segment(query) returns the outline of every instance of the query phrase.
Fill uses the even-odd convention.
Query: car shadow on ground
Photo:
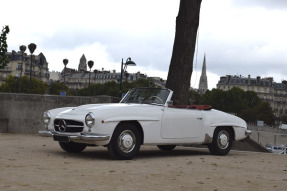
[[[176,147],[174,150],[170,151],[166,151],[158,150],[156,146],[154,147],[149,147],[141,149],[137,155],[134,159],[140,160],[143,159],[169,157],[193,156],[196,156],[211,155],[208,149],[197,148],[189,147]],[[57,155],[65,158],[67,157],[71,157],[86,160],[116,160],[110,156],[106,147],[92,147],[92,148],[88,148],[82,152],[80,153],[68,153],[64,151],[60,150],[55,151],[49,150],[50,154]]]

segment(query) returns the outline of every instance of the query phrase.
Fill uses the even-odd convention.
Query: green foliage
[[[255,122],[257,119],[257,110],[254,108],[250,109],[248,108],[246,109],[245,109],[241,112],[240,117],[244,119],[246,122]]]
[[[0,69],[7,65],[9,62],[9,60],[6,54],[8,46],[7,43],[7,35],[9,32],[10,31],[9,26],[5,26],[4,28],[3,26],[2,32],[0,36]]]
[[[188,99],[188,103],[186,104],[191,105],[198,105],[200,101],[201,96],[200,95],[197,91],[193,90],[190,90],[189,93]]]
[[[65,91],[66,93],[66,95],[72,95],[71,91],[69,90],[68,86],[63,83],[58,82],[54,82],[53,84],[52,82],[49,88],[49,94],[54,95],[60,95],[60,91],[61,92]]]
[[[43,94],[48,93],[52,95],[60,95],[60,92],[65,91],[66,95],[85,96],[90,96],[107,95],[115,97],[119,97],[119,83],[113,82],[115,81],[108,82],[104,84],[90,84],[90,88],[86,88],[73,90],[68,89],[67,85],[63,83],[57,82],[52,83],[49,88],[47,83],[42,82],[42,81],[32,77],[32,88],[33,89],[29,90],[29,77],[25,76],[21,78],[10,76],[6,78],[6,82],[0,88],[0,92],[18,93],[22,93]],[[154,87],[154,84],[150,80],[144,79],[140,79],[131,83],[124,81],[122,85],[124,91],[121,91],[126,93],[129,89],[137,87],[146,87],[150,86]]]
[[[0,88],[0,92],[19,93],[41,94],[45,94],[47,90],[48,86],[48,84],[38,79],[34,78],[31,79],[31,89],[29,89],[29,78],[26,76],[19,78],[11,76],[10,76],[6,78],[5,84],[3,84]]]
[[[262,103],[257,106],[256,105],[257,115],[257,119],[259,120],[263,120],[265,124],[272,125],[270,124],[274,124],[275,118],[273,114],[272,108],[270,106],[267,102],[264,102]]]
[[[119,97],[120,96],[119,94],[120,90],[119,83],[114,82],[116,81],[112,81],[104,84],[90,84],[90,88],[85,88],[77,90],[73,90],[72,93],[73,95],[84,96],[92,96],[103,95],[107,95],[115,97]],[[139,79],[139,80],[129,83],[125,81],[122,82],[122,92],[125,93],[130,89],[132,88],[139,87],[150,87],[148,86],[154,87],[154,85],[150,80],[144,79]]]
[[[248,122],[254,122],[257,120],[263,120],[267,124],[274,124],[274,117],[272,109],[268,103],[264,102],[262,103],[260,99],[255,92],[251,91],[244,91],[239,88],[232,88],[231,90],[227,91],[216,89],[211,90],[213,91],[208,91],[201,97],[200,104],[212,105],[213,108],[226,112],[230,113],[234,113]]]
[[[200,104],[203,104],[210,105],[214,108],[219,110],[226,111],[225,104],[226,106],[226,99],[225,101],[226,94],[223,90],[217,89],[212,89],[212,91],[206,91],[206,93],[201,97]]]

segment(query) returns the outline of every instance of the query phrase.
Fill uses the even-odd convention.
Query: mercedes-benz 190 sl
[[[173,105],[172,98],[173,91],[168,89],[154,88],[136,88],[130,90],[119,103],[101,104],[91,104],[74,107],[59,108],[46,111],[43,115],[43,121],[45,125],[45,130],[38,133],[52,136],[54,140],[59,142],[60,147],[67,152],[81,152],[88,146],[106,146],[109,152],[114,158],[127,160],[135,157],[139,151],[141,145],[156,145],[160,150],[171,151],[178,145],[185,146],[183,145],[200,144],[207,145],[211,153],[215,155],[225,155],[229,153],[233,141],[241,140],[247,137],[251,133],[247,128],[246,122],[240,118],[214,109],[207,105]]]

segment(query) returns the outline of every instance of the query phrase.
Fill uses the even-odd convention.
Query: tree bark
[[[197,31],[199,24],[199,20],[201,0],[181,0],[178,15],[176,19],[176,30],[174,43],[172,56],[170,64],[168,76],[166,84],[166,88],[168,88],[174,91],[173,100],[175,104],[180,104],[182,105],[187,104],[189,90],[190,88],[190,82],[193,69],[193,62],[195,47],[196,43]]]

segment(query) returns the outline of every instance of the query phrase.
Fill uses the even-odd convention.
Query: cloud
[[[259,7],[269,9],[286,9],[287,7],[287,1],[285,0],[230,0],[230,1],[233,5],[237,7],[237,6],[242,7]]]
[[[37,44],[36,54],[43,52],[49,63],[50,70],[62,71],[64,58],[69,58],[68,66],[77,69],[81,57],[84,53],[87,59],[95,62],[94,69],[120,70],[120,64],[122,59],[126,60],[130,56],[137,66],[128,68],[129,72],[135,72],[140,71],[151,76],[159,76],[166,79],[170,62],[174,40],[176,18],[180,1],[168,0],[143,0],[139,1],[127,0],[119,1],[115,0],[101,1],[90,0],[80,1],[75,0],[47,1],[39,3],[35,0],[24,1],[16,0],[4,2],[5,7],[13,7],[13,16],[6,16],[11,14],[11,9],[3,9],[0,13],[0,17],[5,19],[0,20],[0,27],[9,24],[10,30],[8,37],[8,50],[18,50],[20,45],[25,44],[26,46],[32,42]],[[287,72],[286,64],[287,60],[287,37],[286,39],[287,29],[284,25],[287,19],[287,14],[286,10],[287,0],[203,0],[201,6],[198,46],[194,56],[194,72],[191,78],[195,80],[191,85],[198,83],[201,74],[201,70],[204,54],[206,54],[209,87],[215,87],[210,83],[218,82],[219,76],[232,75],[266,76],[272,74],[283,78]]]

